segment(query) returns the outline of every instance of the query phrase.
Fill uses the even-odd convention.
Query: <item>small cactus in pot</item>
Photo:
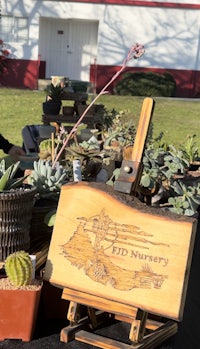
[[[31,258],[28,253],[22,250],[11,254],[6,258],[5,263],[5,268],[6,274],[10,281],[14,286],[25,286],[30,284],[32,280],[33,265],[32,264]]]
[[[1,318],[0,325],[0,342],[9,339],[18,339],[29,342],[33,338],[37,317],[40,301],[40,299],[43,283],[42,279],[34,278],[33,272],[34,270],[31,257],[25,250],[19,250],[19,251],[9,254],[4,262],[4,273],[0,279],[0,298],[1,296],[0,309]]]

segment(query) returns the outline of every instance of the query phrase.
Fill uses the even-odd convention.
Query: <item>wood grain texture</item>
[[[182,316],[195,234],[196,226],[196,219],[166,213],[158,209],[152,209],[140,203],[136,199],[121,193],[117,193],[106,185],[93,183],[80,182],[64,185],[62,188],[51,242],[45,272],[44,278],[59,287],[68,289],[71,294],[70,300],[98,308],[102,303],[102,309],[130,316],[134,308],[138,308],[173,319],[180,320]]]
[[[145,98],[143,102],[139,121],[133,149],[131,157],[131,160],[138,162],[141,162],[146,142],[151,120],[153,115],[154,101],[152,98]]]
[[[137,131],[134,142],[134,146],[128,160],[123,159],[119,176],[115,182],[114,185],[115,190],[121,192],[130,194],[131,192],[135,193],[139,184],[141,178],[143,166],[142,159],[144,151],[149,129],[151,120],[153,115],[154,104],[155,104],[153,99],[148,97],[144,99],[140,115]]]

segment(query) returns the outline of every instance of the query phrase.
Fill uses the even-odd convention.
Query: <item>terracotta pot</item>
[[[39,305],[42,286],[42,282],[37,289],[0,289],[0,300],[1,298],[0,307],[0,340],[11,339],[20,339],[23,341],[30,341],[32,338],[34,333],[36,322]]]

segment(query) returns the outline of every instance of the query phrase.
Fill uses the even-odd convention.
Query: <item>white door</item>
[[[94,63],[97,53],[98,23],[93,21],[77,20],[69,20],[46,18],[41,18],[40,21],[39,46],[39,53],[41,56],[41,60],[46,61],[46,78],[49,78],[53,75],[58,75],[68,77],[76,80],[89,81],[90,65]]]

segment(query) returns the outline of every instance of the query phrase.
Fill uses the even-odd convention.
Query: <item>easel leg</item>
[[[65,342],[67,342],[66,343],[75,339],[75,334],[76,332],[81,330],[81,329],[85,328],[88,323],[88,317],[85,317],[80,320],[81,318],[81,311],[83,308],[83,306],[78,303],[71,301],[69,305],[67,317],[70,323],[70,325],[62,329],[60,335],[60,341]]]
[[[129,335],[129,339],[134,343],[138,343],[139,342],[143,339],[145,331],[147,317],[148,315],[148,313],[138,308],[136,316],[132,323]]]
[[[78,303],[71,301],[69,305],[67,317],[70,323],[70,325],[62,329],[60,335],[60,341],[64,342],[68,342],[74,340],[75,338],[76,333],[82,330],[87,330],[91,331],[91,327],[93,330],[102,324],[104,324],[111,319],[111,316],[109,316],[109,313],[98,311],[95,309],[90,307],[86,307]]]

